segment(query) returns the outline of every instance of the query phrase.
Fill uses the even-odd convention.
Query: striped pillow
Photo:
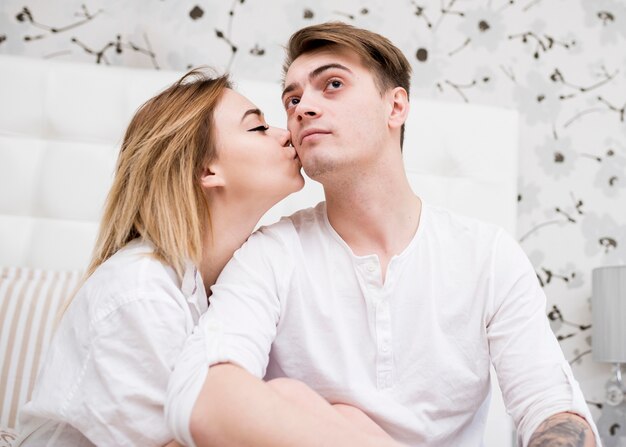
[[[10,447],[13,445],[17,438],[17,433],[14,431],[10,429],[6,429],[0,428],[0,447]]]
[[[16,267],[0,268],[0,406],[0,429],[16,429],[17,415],[21,406],[30,399],[38,370],[58,319],[59,313],[80,282],[82,273],[78,271],[54,271]]]

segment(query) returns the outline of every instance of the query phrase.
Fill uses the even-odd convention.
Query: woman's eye
[[[250,132],[255,132],[261,131],[263,132],[268,130],[269,129],[269,125],[263,125],[247,130]]]

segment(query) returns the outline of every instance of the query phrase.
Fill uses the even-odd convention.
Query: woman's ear
[[[220,167],[218,163],[212,162],[214,163],[207,163],[202,169],[200,177],[200,183],[203,189],[207,189],[225,186],[225,180],[221,172]]]
[[[409,108],[409,104],[408,95],[405,89],[401,87],[396,87],[389,92],[389,94],[391,109],[389,116],[389,126],[393,128],[400,128],[405,122],[408,116]]]

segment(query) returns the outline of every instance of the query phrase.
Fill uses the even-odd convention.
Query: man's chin
[[[325,175],[333,170],[331,166],[327,164],[321,163],[313,163],[306,165],[303,164],[303,170],[307,176],[313,180],[320,181]]]

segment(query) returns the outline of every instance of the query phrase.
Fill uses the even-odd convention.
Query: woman
[[[167,89],[144,104],[133,117],[123,140],[113,184],[108,196],[94,253],[84,282],[65,312],[49,349],[31,400],[24,408],[20,420],[23,431],[20,445],[163,445],[173,439],[163,417],[163,402],[169,376],[182,345],[207,305],[206,293],[227,261],[251,233],[261,216],[283,197],[302,188],[301,167],[286,130],[268,127],[260,110],[242,96],[231,90],[226,76],[212,79],[195,69]]]
[[[83,284],[69,304],[55,334],[30,401],[23,409],[20,418],[22,431],[18,446],[162,446],[174,439],[166,424],[163,407],[168,380],[184,342],[207,307],[207,292],[235,250],[246,240],[263,214],[283,197],[302,188],[301,165],[286,130],[268,127],[260,110],[230,87],[227,77],[210,78],[194,69],[169,88],[145,103],[133,117],[124,137],[113,184],[106,203],[96,247]],[[357,437],[365,430],[373,441],[389,437],[359,410],[343,405],[332,407],[307,387],[289,379],[277,379],[267,386],[290,410],[325,419]],[[262,429],[260,435],[271,445],[284,434]],[[265,415],[251,415],[261,421]]]

